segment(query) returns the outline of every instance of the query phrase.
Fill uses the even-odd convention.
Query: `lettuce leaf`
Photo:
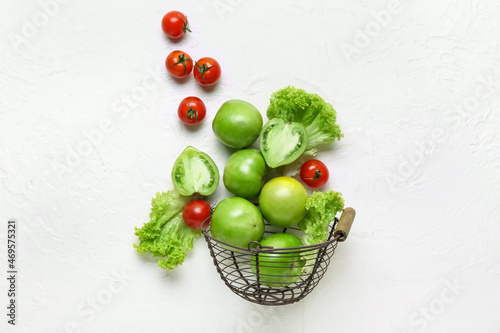
[[[288,86],[272,94],[270,104],[267,110],[267,119],[279,118],[289,123],[294,122],[302,123],[306,128],[308,135],[308,143],[305,154],[309,155],[313,155],[318,151],[317,146],[322,145],[330,145],[335,139],[339,140],[343,137],[340,128],[336,122],[336,112],[331,104],[327,103],[318,94],[309,93],[302,89],[296,88],[292,86]]]
[[[201,196],[183,196],[174,190],[156,193],[156,197],[152,199],[152,206],[150,214],[150,221],[145,223],[141,228],[135,228],[135,234],[139,239],[139,244],[134,244],[134,246],[139,253],[149,253],[156,257],[162,257],[158,260],[158,264],[161,268],[172,270],[176,267],[184,262],[186,255],[193,247],[194,241],[201,236],[201,231],[193,229],[185,224],[182,217],[182,211],[185,205],[192,200],[199,198]]]
[[[305,218],[297,225],[303,232],[302,240],[304,246],[319,244],[324,242],[327,240],[329,233],[329,225],[334,219],[337,213],[343,210],[344,206],[344,200],[339,192],[330,191],[326,192],[313,192],[306,202],[306,208],[307,212]],[[309,274],[313,268],[318,250],[314,250],[303,254],[302,259],[306,260],[306,263],[302,271]]]

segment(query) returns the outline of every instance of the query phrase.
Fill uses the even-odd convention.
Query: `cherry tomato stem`
[[[184,20],[180,15],[176,14],[176,15],[183,23],[184,24],[182,29],[183,29],[184,34],[186,31],[191,32],[191,31],[189,27],[189,23],[187,19],[187,16],[186,15],[182,15],[186,18]]]
[[[174,63],[169,66],[174,66],[180,64],[182,64],[184,68],[184,73],[185,75],[187,70],[186,61],[192,61],[191,59],[187,58],[185,53],[183,53],[179,55],[177,62]]]
[[[189,105],[189,109],[186,112],[186,117],[188,118],[195,119],[197,123],[198,121],[199,123],[198,116],[198,111],[193,109],[191,105]]]
[[[197,66],[197,69],[196,69],[201,75],[204,82],[206,82],[205,75],[205,73],[209,70],[215,66],[209,66],[209,68],[205,62],[201,67],[198,63],[195,63],[195,66]]]
[[[315,169],[317,170],[314,170],[314,176],[311,178],[303,178],[305,179],[314,180],[318,180],[322,175],[321,171],[319,169]]]

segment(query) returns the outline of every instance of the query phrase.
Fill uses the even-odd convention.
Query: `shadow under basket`
[[[346,240],[355,216],[355,210],[347,207],[341,214],[340,219],[336,218],[329,226],[329,233],[327,241],[317,245],[283,248],[279,249],[263,246],[258,242],[250,242],[247,248],[236,247],[213,238],[210,232],[210,225],[202,225],[201,229],[206,241],[215,266],[221,278],[232,291],[244,299],[257,304],[274,306],[295,303],[307,296],[317,285],[325,273],[338,243]],[[297,228],[279,228],[266,224],[264,237],[281,232],[294,234],[300,238],[302,234],[301,230]]]

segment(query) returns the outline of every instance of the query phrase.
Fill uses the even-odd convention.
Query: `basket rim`
[[[210,224],[205,223],[210,220],[211,216],[202,222],[200,229],[206,240],[209,239],[219,244],[225,245],[227,249],[231,251],[235,250],[241,252],[243,251],[251,254],[262,253],[287,254],[299,253],[323,248],[328,246],[335,242],[338,242],[342,235],[333,236],[333,232],[338,221],[337,216],[329,225],[330,231],[327,240],[321,243],[309,245],[305,245],[297,247],[277,248],[261,245],[259,241],[253,241],[249,242],[246,248],[232,245],[215,238],[209,234]],[[285,228],[284,229],[288,229],[301,230],[295,227]],[[273,226],[266,222],[265,222],[268,226]]]

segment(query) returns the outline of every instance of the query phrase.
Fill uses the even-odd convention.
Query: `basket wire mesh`
[[[340,219],[336,218],[329,226],[329,234],[327,239],[324,243],[308,246],[293,247],[282,249],[277,249],[263,246],[258,242],[250,242],[247,248],[233,246],[212,237],[210,231],[210,224],[203,223],[202,232],[206,240],[214,265],[221,278],[229,289],[244,299],[257,304],[274,306],[294,303],[306,297],[317,285],[325,273],[339,241],[345,240],[347,233],[339,232],[335,230]],[[277,228],[266,224],[264,237],[279,232],[290,233],[300,237],[301,231],[297,228]]]

